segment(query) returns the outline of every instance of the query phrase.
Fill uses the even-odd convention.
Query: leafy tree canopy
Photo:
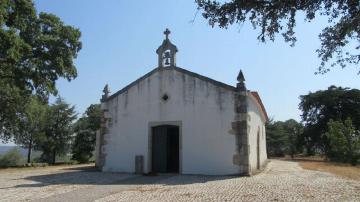
[[[286,152],[287,148],[286,146],[288,142],[287,136],[283,126],[283,122],[277,121],[278,122],[270,121],[266,126],[266,134],[267,152],[269,156],[284,156]]]
[[[260,27],[261,31],[258,37],[260,41],[264,42],[269,39],[274,42],[276,34],[281,34],[286,42],[290,42],[292,46],[296,43],[296,38],[294,29],[296,25],[296,15],[300,12],[305,14],[305,20],[309,22],[313,21],[317,15],[327,16],[329,24],[326,28],[325,27],[319,37],[321,41],[321,46],[317,51],[318,55],[322,61],[318,69],[317,73],[327,73],[330,69],[326,67],[326,63],[331,62],[331,66],[338,65],[344,67],[348,64],[359,64],[360,60],[360,0],[354,0],[281,0],[230,0],[225,2],[221,2],[212,0],[195,0],[199,9],[203,11],[203,17],[208,20],[211,26],[217,25],[222,28],[226,28],[235,23],[243,23],[250,20],[254,28]],[[355,47],[348,46],[351,41],[355,41]],[[351,51],[345,51],[348,47]]]
[[[325,134],[329,141],[329,149],[328,156],[331,160],[345,162],[350,164],[355,165],[359,162],[360,158],[360,131],[355,129],[352,124],[351,118],[347,118],[344,123],[341,121],[334,121],[331,119],[328,124],[328,132]]]
[[[282,121],[277,121],[275,122],[271,120],[266,126],[267,138],[267,151],[270,156],[283,156],[286,154],[293,156],[300,151],[299,146],[300,138],[303,131],[303,125],[295,120],[291,119],[284,122]]]
[[[91,104],[87,109],[85,113],[85,117],[87,118],[88,126],[91,130],[96,131],[100,129],[100,128],[102,113],[100,106],[100,104]]]
[[[72,159],[82,163],[88,162],[93,155],[92,151],[93,152],[95,148],[96,131],[92,131],[89,124],[88,119],[84,117],[82,117],[76,122],[74,130],[75,134],[76,134],[74,142],[72,146]]]
[[[283,125],[285,131],[286,131],[288,142],[288,154],[293,158],[296,153],[302,152],[301,138],[303,133],[303,130],[304,128],[302,124],[293,119],[288,119],[290,120],[285,121]]]
[[[304,138],[305,139],[316,148],[326,152],[329,146],[328,141],[324,133],[326,133],[328,129],[328,122],[332,119],[335,121],[340,121],[344,122],[347,118],[351,118],[356,131],[360,129],[360,90],[356,89],[353,89],[331,86],[326,90],[321,90],[305,95],[300,96],[301,103],[300,101],[299,107],[302,112],[302,120],[305,125]]]
[[[96,133],[100,128],[102,112],[99,104],[91,104],[87,109],[83,117],[78,120],[75,124],[74,129],[75,134],[75,138],[74,142],[72,146],[72,158],[82,163],[87,162],[93,156],[93,152],[95,148]]]
[[[37,14],[32,0],[1,0],[0,3],[0,100],[0,134],[8,139],[10,132],[5,130],[10,128],[15,122],[18,113],[20,113],[24,110],[24,106],[30,96],[35,93],[46,98],[50,94],[57,94],[55,83],[57,79],[64,78],[70,81],[78,75],[73,61],[76,57],[82,46],[80,40],[81,33],[78,29],[65,25],[56,15],[41,12]]]
[[[56,155],[63,154],[67,152],[70,147],[70,141],[72,140],[73,128],[73,122],[77,116],[75,111],[75,107],[70,105],[64,101],[61,97],[58,97],[55,103],[50,106],[47,115],[46,114],[47,119],[45,127],[45,134],[44,139],[41,140],[40,147],[43,152],[42,159],[50,163],[54,164],[56,161]]]
[[[28,154],[27,163],[30,163],[31,157],[32,149],[38,146],[39,142],[43,137],[45,128],[46,120],[46,114],[48,109],[48,105],[41,102],[41,100],[36,96],[32,96],[29,103],[26,106],[25,112],[21,114],[21,117],[19,117],[19,122],[15,130],[13,130],[14,134],[14,139],[16,144],[28,149]]]

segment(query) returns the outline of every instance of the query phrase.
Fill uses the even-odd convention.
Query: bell
[[[171,59],[171,55],[169,51],[167,51],[163,53],[163,58],[164,64],[165,66],[169,66],[170,64]]]
[[[171,56],[170,57],[170,52],[165,52],[164,58],[170,58]]]

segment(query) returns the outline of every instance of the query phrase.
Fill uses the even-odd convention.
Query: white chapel
[[[238,82],[236,86],[229,85],[179,67],[176,63],[178,49],[169,39],[170,30],[164,31],[165,39],[156,51],[158,58],[158,67],[111,95],[106,84],[101,101],[101,107],[103,112],[102,127],[97,135],[96,146],[96,166],[104,172],[155,173],[201,174],[210,175],[250,175],[262,169],[267,161],[265,123],[269,120],[258,92],[246,89],[244,76],[241,71],[234,77]]]

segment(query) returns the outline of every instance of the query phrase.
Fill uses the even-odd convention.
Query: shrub
[[[89,129],[78,129],[76,134],[74,143],[72,147],[72,159],[77,161],[81,163],[85,163],[89,162],[89,161],[93,155],[93,153],[95,145],[95,138],[96,136],[94,132]]]
[[[22,164],[23,157],[18,149],[19,148],[13,148],[6,153],[0,157],[0,167],[13,167],[18,166]]]
[[[35,163],[42,163],[41,160],[40,156],[36,156],[38,157],[34,157],[31,162],[32,164]]]
[[[352,165],[356,165],[360,159],[360,135],[358,131],[353,127],[351,119],[347,119],[344,123],[340,121],[336,121],[330,120],[328,124],[328,132],[325,134],[328,139],[330,148],[327,154],[330,160],[343,162],[347,163],[351,163]]]

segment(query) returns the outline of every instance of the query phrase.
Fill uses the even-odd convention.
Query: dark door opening
[[[177,126],[165,125],[160,126],[152,127],[152,172],[173,173],[179,173],[179,127]]]

